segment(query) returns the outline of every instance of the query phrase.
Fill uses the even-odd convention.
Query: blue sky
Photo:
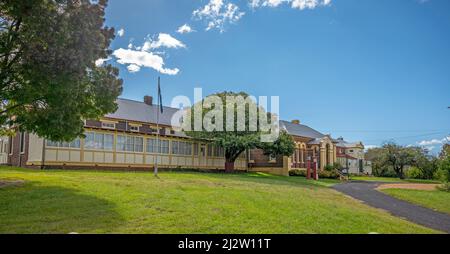
[[[106,24],[116,28],[117,36],[112,45],[114,53],[109,61],[121,69],[120,77],[124,79],[124,91],[122,97],[139,100],[146,94],[156,95],[156,78],[161,75],[164,104],[169,104],[174,96],[185,95],[193,97],[193,87],[202,87],[205,95],[224,90],[243,91],[256,96],[280,96],[280,117],[286,120],[299,119],[304,123],[324,133],[330,133],[335,137],[342,136],[351,141],[361,140],[370,147],[392,139],[403,145],[423,145],[437,152],[450,134],[450,15],[450,0],[228,0],[110,0],[107,10]],[[184,31],[176,32],[185,23]]]

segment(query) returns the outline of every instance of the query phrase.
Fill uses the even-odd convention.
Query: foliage
[[[441,191],[450,192],[450,182],[445,182],[442,184],[437,186],[436,188]]]
[[[334,169],[333,165],[329,164],[325,166],[324,169],[326,171],[330,171],[334,170]]]
[[[319,171],[319,178],[334,179],[338,179],[340,175],[339,174],[337,171],[338,170],[333,169],[329,171],[323,170],[324,171]]]
[[[448,156],[439,161],[438,166],[438,173],[439,177],[438,180],[440,180],[444,182],[450,182],[450,156]]]
[[[450,156],[450,145],[449,143],[445,143],[447,144],[444,144],[441,151],[439,155],[439,158],[444,159]]]
[[[190,121],[184,121],[185,133],[189,136],[198,139],[206,140],[225,149],[226,168],[228,172],[234,170],[233,166],[230,167],[241,153],[249,149],[259,148],[263,149],[266,154],[287,156],[292,154],[294,150],[294,144],[292,139],[286,132],[281,132],[277,140],[272,143],[265,143],[261,142],[261,135],[266,134],[260,130],[260,122],[250,116],[251,110],[254,108],[259,115],[266,114],[269,120],[272,117],[262,107],[258,107],[254,101],[244,92],[237,93],[233,92],[221,92],[209,96],[194,105],[188,112],[187,116]],[[205,123],[205,117],[211,119],[211,124],[215,125],[215,130],[210,130],[203,124],[201,130],[195,130],[195,114],[196,108],[202,108],[202,118]],[[242,109],[244,116],[244,130],[239,130],[239,109]],[[227,122],[227,108],[233,109],[234,119],[234,123]],[[226,101],[228,97],[232,97],[236,98],[238,96],[243,99],[242,103],[235,103],[233,106],[230,101]],[[256,131],[250,128],[251,124],[256,124]],[[222,111],[223,115],[219,114],[214,113]],[[185,128],[190,126],[190,130]],[[216,130],[221,127],[222,130]]]
[[[413,166],[414,167],[409,168],[406,173],[407,178],[416,179],[423,179],[423,173],[421,169]]]
[[[28,131],[55,141],[68,141],[83,134],[83,119],[97,118],[116,110],[117,106],[115,100],[122,92],[122,80],[118,79],[118,69],[110,65],[102,66],[95,66],[95,60],[107,58],[110,53],[109,46],[114,36],[114,29],[105,27],[104,19],[107,0],[102,0],[94,2],[89,0],[50,0],[46,1],[25,0],[21,1],[0,1],[0,124],[5,132],[12,130]]]
[[[343,168],[343,167],[339,162],[335,162],[334,164],[333,162],[333,169],[340,170],[344,169]]]
[[[279,137],[275,142],[271,143],[260,143],[259,148],[263,149],[265,155],[270,155],[274,156],[281,155],[288,156],[292,155],[295,149],[295,145],[294,141],[290,135],[285,131],[281,131],[279,135]]]
[[[289,175],[292,176],[298,176],[305,177],[307,176],[307,172],[306,170],[298,169],[292,169],[289,171]]]

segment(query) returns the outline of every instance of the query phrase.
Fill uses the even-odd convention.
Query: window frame
[[[101,125],[101,127],[105,129],[116,129],[116,123],[108,122],[103,122],[102,120]],[[112,125],[113,126],[108,126],[108,125]]]

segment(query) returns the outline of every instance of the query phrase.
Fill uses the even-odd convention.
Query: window
[[[179,154],[179,142],[177,141],[172,141],[172,154]]]
[[[126,145],[126,137],[121,135],[118,135],[117,137],[116,150],[119,151],[125,151]]]
[[[113,146],[114,138],[113,134],[96,133],[92,132],[87,132],[86,134],[85,143],[84,145],[85,149],[102,150],[108,150],[112,151],[113,150]]]
[[[172,154],[187,155],[192,155],[192,144],[188,142],[176,141],[172,141]]]
[[[106,122],[102,122],[102,128],[113,129],[115,129],[115,123]]]
[[[137,126],[130,126],[129,130],[135,132],[139,132],[139,127]]]
[[[198,156],[199,144],[198,143],[194,143],[193,146],[194,156]]]
[[[137,152],[143,152],[143,138],[141,137],[128,136],[118,135],[117,138],[117,143],[116,147],[117,151]]]
[[[80,147],[80,138],[77,138],[71,142],[57,142],[49,140],[47,140],[46,145],[47,147],[51,147],[68,148],[75,148],[79,149]]]
[[[212,157],[213,153],[213,145],[209,144],[207,146],[207,155],[208,157]]]
[[[135,147],[134,151],[137,152],[143,152],[143,138],[141,137],[135,137]]]
[[[155,138],[147,138],[146,143],[146,152],[149,153],[156,153],[169,154],[169,141],[167,140],[159,140],[160,146],[158,150],[157,142]]]
[[[224,157],[224,151],[223,147],[215,146],[214,147],[214,157]]]
[[[20,152],[21,154],[25,152],[25,134],[26,133],[22,132],[20,134]]]

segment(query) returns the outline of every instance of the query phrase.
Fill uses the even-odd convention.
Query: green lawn
[[[404,182],[403,183],[407,182],[412,183],[417,183],[432,184],[441,183],[438,181],[433,180],[415,179],[403,179],[391,177],[383,177],[363,176],[350,176],[351,180],[370,181],[382,182],[391,183],[395,183],[393,182],[400,183]]]
[[[161,173],[159,180],[150,173],[75,171],[45,171],[0,167],[0,180],[24,180],[24,185],[4,187],[0,189],[0,233],[67,233],[71,232],[88,233],[364,233],[374,232],[385,233],[435,233],[437,232],[392,216],[386,212],[371,208],[353,199],[347,197],[327,187],[337,182],[328,180],[319,182],[309,181],[299,177],[283,177],[260,174],[239,174],[233,175],[197,173]]]
[[[416,204],[450,214],[450,193],[442,191],[434,190],[436,191],[413,190],[401,189],[385,189],[381,191],[397,198],[405,200]]]

